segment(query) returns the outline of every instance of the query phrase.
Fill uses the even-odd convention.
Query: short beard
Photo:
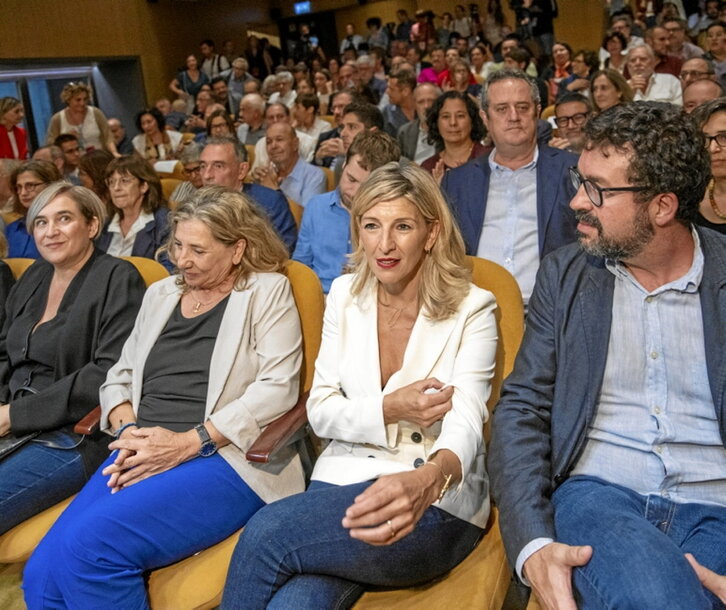
[[[594,256],[615,260],[628,260],[639,254],[650,241],[654,233],[654,228],[647,215],[647,208],[642,208],[635,218],[631,233],[623,238],[615,239],[604,236],[602,224],[597,217],[586,212],[580,211],[576,212],[576,219],[595,228],[598,236],[597,241],[586,242],[584,234],[579,233],[579,244],[584,251]]]

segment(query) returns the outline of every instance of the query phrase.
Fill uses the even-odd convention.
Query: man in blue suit
[[[256,184],[243,182],[249,170],[249,166],[246,148],[235,137],[220,137],[208,138],[200,158],[200,168],[204,186],[217,185],[245,193],[253,199],[267,214],[272,224],[291,253],[294,251],[297,235],[297,228],[286,198],[281,191]]]
[[[526,303],[531,293],[540,259],[549,252],[575,240],[574,215],[567,206],[574,192],[568,177],[568,168],[577,164],[577,157],[571,153],[537,144],[537,120],[540,110],[539,92],[535,81],[521,71],[504,69],[492,75],[482,93],[482,116],[495,147],[488,157],[481,157],[445,174],[442,185],[457,218],[466,243],[467,253],[492,260],[507,268],[517,279]]]
[[[726,237],[693,225],[710,176],[708,153],[700,130],[679,108],[663,103],[641,102],[614,107],[592,120],[586,128],[587,143],[571,179],[578,188],[570,206],[576,215],[579,242],[558,250],[543,260],[530,302],[525,338],[494,415],[489,465],[493,496],[500,509],[501,529],[508,556],[519,577],[532,586],[545,607],[652,608],[721,608],[721,603],[704,585],[712,586],[703,574],[726,573],[726,357]]]

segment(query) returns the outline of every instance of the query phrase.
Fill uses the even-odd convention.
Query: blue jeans
[[[97,471],[44,538],[26,565],[23,580],[26,604],[30,610],[45,608],[149,608],[143,575],[146,571],[176,562],[224,539],[244,525],[250,516],[265,504],[219,454],[208,458],[199,457],[112,494],[106,484],[108,479],[100,471],[113,460],[115,452]]]
[[[87,479],[81,453],[73,446],[77,442],[75,438],[65,433],[56,431],[42,434],[39,438],[68,449],[53,448],[31,441],[19,449],[0,461],[0,534],[4,533],[20,523],[65,499],[80,490]]]
[[[555,514],[555,525],[557,541],[572,545],[592,545],[593,556],[586,565],[573,571],[573,580],[580,608],[687,608],[691,610],[721,608],[720,602],[702,586],[683,554],[689,552],[703,565],[720,574],[726,574],[726,508],[699,504],[678,504],[658,496],[642,496],[630,490],[593,477],[577,476],[568,480],[557,489],[552,498]]]
[[[435,507],[428,508],[411,534],[390,546],[374,546],[352,538],[341,523],[345,511],[372,482],[368,481],[360,484],[336,486],[313,481],[308,491],[270,504],[256,514],[247,525],[235,550],[228,574],[222,605],[223,609],[299,609],[346,608],[351,606],[367,587],[406,587],[420,584],[445,574],[463,560],[475,547],[482,534],[481,529]]]

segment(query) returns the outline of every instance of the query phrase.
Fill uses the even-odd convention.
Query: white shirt
[[[154,219],[153,214],[142,211],[125,236],[121,232],[119,215],[115,214],[110,222],[107,231],[112,234],[112,238],[106,254],[115,256],[131,256],[132,251],[136,235],[150,222]]]
[[[294,90],[290,90],[285,96],[281,96],[279,92],[275,92],[270,96],[269,100],[269,104],[277,103],[281,103],[290,109],[294,106],[297,95],[297,92]]]
[[[682,88],[679,79],[670,74],[652,73],[645,95],[639,90],[634,93],[634,101],[652,101],[667,102],[675,105],[682,106]]]

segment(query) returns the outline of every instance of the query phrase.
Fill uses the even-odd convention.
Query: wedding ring
[[[391,533],[390,538],[391,538],[395,537],[396,533],[396,531],[393,526],[392,522],[389,518],[386,522],[388,525],[391,531]]]

